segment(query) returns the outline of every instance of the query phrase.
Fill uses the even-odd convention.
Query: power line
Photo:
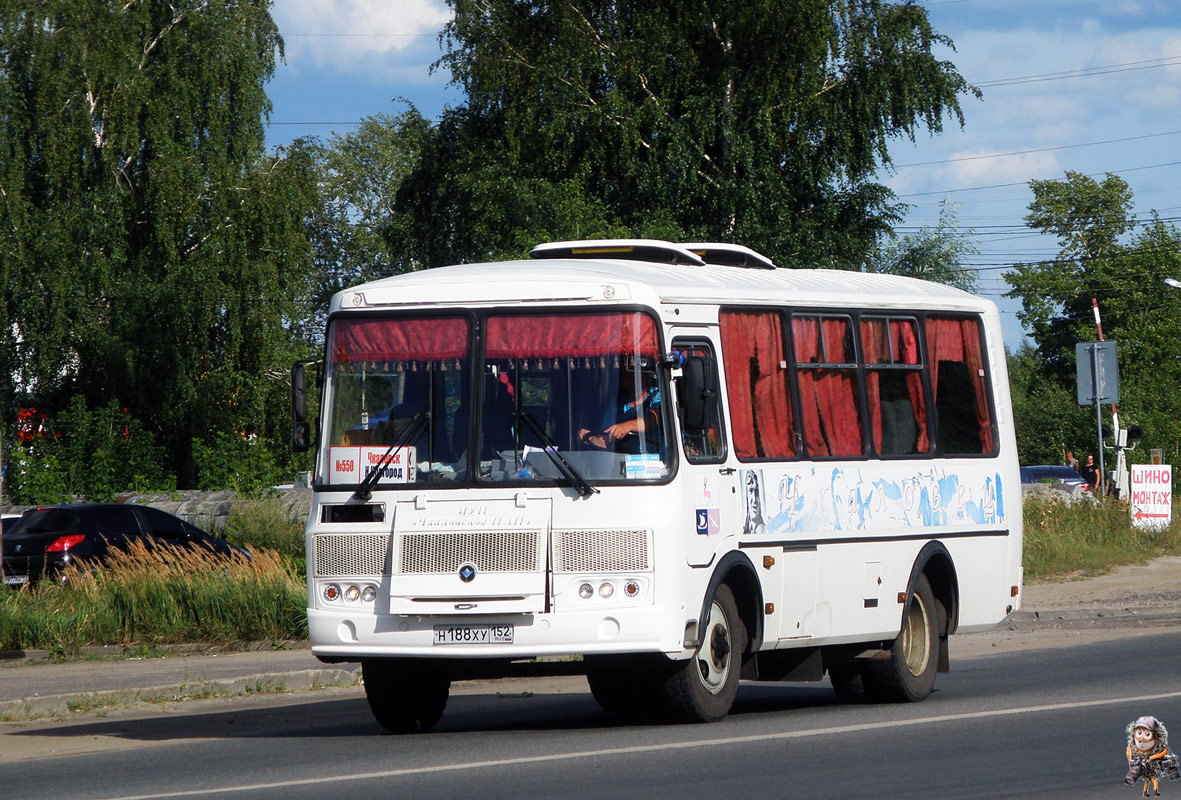
[[[897,197],[912,197],[975,191],[998,188],[1007,188],[1017,186],[1026,186],[1032,180],[1046,180],[1033,178],[1023,181],[979,186],[901,194]],[[1180,165],[1181,160],[1120,170],[1106,170],[1101,172],[1089,173],[1087,177],[1094,177],[1109,174],[1122,174],[1130,172]]]
[[[894,169],[901,169],[920,166],[925,166],[1014,156],[1109,144],[1140,140],[1181,134],[1181,130],[1170,131],[1098,141],[1031,149],[1026,150],[973,156],[969,156],[899,165],[895,165]]]

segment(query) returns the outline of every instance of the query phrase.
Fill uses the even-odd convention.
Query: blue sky
[[[1005,299],[1004,266],[1055,256],[1058,243],[1022,228],[1030,199],[1028,180],[1061,178],[1067,169],[1097,176],[1114,171],[1132,186],[1138,215],[1155,209],[1166,219],[1181,220],[1181,0],[927,0],[926,5],[934,28],[954,40],[956,50],[940,52],[985,93],[983,99],[962,98],[966,122],[962,131],[951,120],[940,136],[920,132],[915,143],[900,139],[890,150],[896,167],[880,178],[913,207],[900,234],[937,222],[941,201],[955,202],[961,228],[975,230],[981,252],[969,260],[981,269],[981,293],[1000,304],[1007,343],[1013,348],[1023,340],[1015,301]],[[408,100],[431,119],[460,98],[443,71],[429,71],[440,52],[437,35],[450,14],[444,0],[276,0],[272,12],[286,41],[286,59],[267,89],[274,106],[267,143],[278,146],[298,137],[346,133],[366,115],[399,112]]]

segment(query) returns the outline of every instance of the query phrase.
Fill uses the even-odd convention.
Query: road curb
[[[0,722],[15,722],[137,703],[156,704],[217,697],[237,697],[258,694],[289,693],[358,685],[360,679],[360,668],[347,666],[260,674],[234,678],[189,681],[179,684],[133,689],[121,689],[34,696],[0,702]]]

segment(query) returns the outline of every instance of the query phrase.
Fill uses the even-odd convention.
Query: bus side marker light
[[[763,567],[769,570],[774,566],[775,562],[775,557],[767,555],[763,557]]]
[[[907,597],[907,592],[898,592],[897,599],[899,604],[905,604]]]
[[[1019,587],[1015,585],[1011,586],[1010,595],[1012,597],[1017,597],[1019,593]]]
[[[765,614],[770,615],[774,613],[775,607],[774,603],[765,603]]]

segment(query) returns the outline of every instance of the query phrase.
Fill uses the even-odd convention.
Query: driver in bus
[[[655,383],[655,374],[642,368],[648,366],[648,359],[640,359],[635,368],[620,370],[620,401],[606,408],[598,431],[585,428],[579,429],[579,439],[585,445],[604,450],[622,449],[621,442],[632,433],[645,437],[647,445],[646,449],[653,452],[659,449],[659,421],[661,394]]]

